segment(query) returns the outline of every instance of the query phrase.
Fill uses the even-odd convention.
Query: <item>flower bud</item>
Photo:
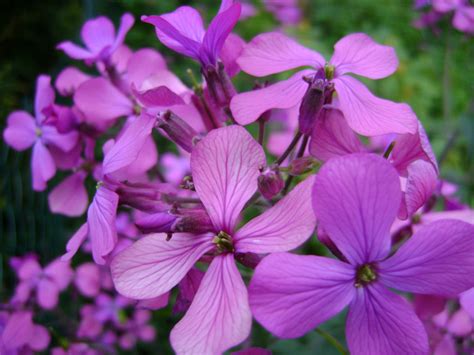
[[[318,115],[322,109],[325,99],[325,88],[327,84],[323,73],[318,72],[313,78],[305,78],[309,85],[302,101],[299,112],[299,128],[302,133],[307,135],[311,134],[313,128]]]
[[[167,212],[160,212],[156,213],[137,218],[135,223],[141,232],[145,234],[156,233],[166,233],[170,232],[173,225],[176,221],[177,217]]]
[[[258,178],[258,188],[260,192],[266,199],[270,199],[279,193],[284,187],[284,182],[279,172],[278,168],[266,168],[261,174]]]
[[[179,117],[170,111],[163,112],[165,113],[158,114],[157,126],[165,132],[169,137],[173,141],[178,145],[188,152],[191,152],[198,136],[198,133],[187,123]]]
[[[228,106],[232,98],[236,93],[234,86],[228,75],[222,62],[218,62],[216,66],[209,66],[203,69],[202,71],[207,83],[209,91],[212,97],[219,106],[222,107]]]

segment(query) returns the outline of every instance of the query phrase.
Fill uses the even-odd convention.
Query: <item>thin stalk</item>
[[[341,355],[348,355],[349,353],[347,349],[341,344],[339,342],[336,338],[327,332],[319,328],[316,328],[316,332],[319,334],[335,348],[336,348]]]
[[[277,159],[276,164],[277,166],[281,165],[295,147],[300,139],[302,135],[303,134],[299,131],[298,131],[289,145],[283,154]]]
[[[265,125],[266,121],[262,119],[259,119],[258,123],[259,125],[258,137],[258,141],[260,145],[263,145],[263,143],[265,135]]]
[[[309,136],[307,135],[305,135],[299,149],[295,159],[302,158],[306,150],[307,145],[309,140]],[[289,175],[285,183],[285,186],[282,192],[284,196],[287,192],[293,180],[294,176],[290,175]]]

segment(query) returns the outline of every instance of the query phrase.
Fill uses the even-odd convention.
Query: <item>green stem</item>
[[[321,335],[324,339],[337,349],[340,354],[343,355],[348,355],[349,353],[348,351],[337,339],[327,332],[319,328],[316,328],[316,332]]]

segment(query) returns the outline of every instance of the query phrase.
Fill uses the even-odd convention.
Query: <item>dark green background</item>
[[[474,40],[452,29],[448,20],[442,22],[440,35],[434,35],[431,31],[415,29],[411,24],[417,15],[413,10],[411,0],[338,0],[328,1],[302,1],[305,17],[303,23],[289,32],[300,39],[302,43],[316,49],[329,58],[334,44],[341,37],[352,32],[365,32],[381,42],[394,46],[400,59],[400,68],[392,77],[376,82],[367,82],[376,94],[385,98],[410,103],[427,130],[438,158],[442,157],[441,176],[459,184],[462,201],[474,206],[474,116],[473,112],[474,72]],[[116,1],[61,1],[44,0],[40,1],[2,1],[0,15],[0,130],[4,129],[8,113],[15,109],[31,110],[36,76],[41,73],[51,74],[54,78],[63,67],[74,63],[63,54],[53,49],[58,42],[69,38],[79,43],[79,32],[83,20],[103,14],[110,16],[116,25],[122,13],[128,11],[135,15],[137,22],[127,37],[126,43],[134,50],[147,45],[158,49],[165,55],[170,66],[185,82],[189,83],[184,70],[197,67],[189,59],[178,56],[162,46],[155,37],[152,27],[139,21],[141,14],[156,14],[171,11],[178,5],[189,4],[199,8],[208,20],[216,12],[219,5],[217,1],[130,0]],[[0,146],[0,300],[4,301],[11,295],[14,279],[8,268],[8,259],[13,255],[22,255],[28,252],[37,252],[44,263],[61,254],[68,238],[84,218],[72,219],[52,214],[48,211],[46,193],[34,193],[31,188],[29,163],[30,152],[18,153],[10,149],[2,142]],[[319,348],[322,354],[331,354],[334,350],[318,335],[312,334],[295,341],[277,341],[256,327],[253,341],[257,344],[269,346],[276,352],[308,354]],[[260,12],[257,16],[238,24],[237,30],[247,41],[258,33],[272,30],[277,24],[271,14]],[[155,314],[160,336],[156,346],[164,352],[169,351],[166,336],[173,322],[159,315],[170,314],[168,309]],[[342,316],[324,326],[339,337],[343,337]],[[251,87],[253,79],[241,73],[237,79],[238,87],[245,91]],[[51,189],[61,178],[60,174],[48,185]],[[261,3],[254,2],[261,9]]]

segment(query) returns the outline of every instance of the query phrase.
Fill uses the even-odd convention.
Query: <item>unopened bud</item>
[[[284,182],[279,172],[278,168],[266,168],[261,174],[258,178],[258,188],[260,192],[266,199],[270,199],[279,193],[284,187]]]
[[[297,176],[304,174],[309,172],[315,167],[316,161],[313,157],[309,156],[305,156],[307,157],[303,157],[293,160],[288,167],[288,172],[290,175]]]
[[[210,218],[208,214],[203,208],[197,207],[196,208],[184,209],[179,209],[177,213],[179,217],[178,218],[173,226],[173,232],[185,232],[198,234],[207,232],[212,231],[214,227]]]
[[[179,117],[170,111],[167,111],[158,115],[157,126],[165,132],[169,137],[173,141],[178,145],[188,152],[191,152],[196,142],[196,137],[198,137],[198,133],[187,123]]]
[[[156,233],[166,233],[171,231],[171,229],[177,218],[177,217],[167,212],[160,212],[148,215],[137,218],[135,223],[138,228],[141,232],[145,234]]]
[[[299,112],[299,128],[302,133],[307,135],[311,134],[312,131],[317,118],[323,106],[325,99],[325,89],[327,82],[322,72],[318,72],[311,80],[307,78],[304,80],[308,82],[308,87],[301,104]]]
[[[210,93],[212,97],[219,106],[224,107],[229,105],[230,101],[236,92],[231,80],[228,75],[222,62],[218,62],[216,66],[209,66],[203,69],[203,74],[206,80],[208,87]]]

